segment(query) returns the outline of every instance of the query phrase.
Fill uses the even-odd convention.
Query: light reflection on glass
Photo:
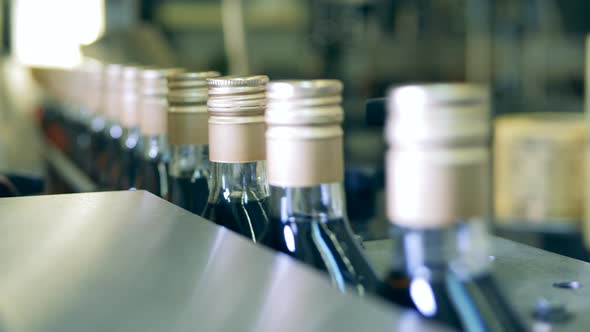
[[[295,244],[295,240],[293,232],[291,228],[287,225],[285,225],[283,230],[283,234],[287,248],[290,252],[295,252],[296,247]]]
[[[110,133],[111,137],[116,138],[120,138],[122,135],[122,128],[118,126],[114,126],[110,128]]]
[[[157,147],[152,147],[154,146],[150,147],[149,151],[148,152],[148,156],[151,158],[156,158],[158,154],[158,152]]]
[[[410,295],[413,301],[420,313],[427,317],[431,317],[435,315],[437,311],[437,307],[433,291],[429,283],[423,278],[417,278],[411,281],[410,288]]]

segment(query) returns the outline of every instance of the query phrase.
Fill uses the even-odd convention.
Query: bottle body
[[[77,166],[84,170],[88,170],[89,161],[91,157],[90,152],[90,146],[91,142],[90,135],[90,124],[91,114],[84,108],[81,107],[71,114],[71,122],[70,129],[68,133],[68,139],[71,143],[70,144],[71,148],[70,153],[71,158]]]
[[[106,157],[105,166],[105,171],[101,175],[101,187],[106,190],[114,190],[118,189],[118,181],[120,178],[122,170],[122,166],[120,161],[121,149],[121,142],[123,131],[120,125],[115,122],[109,122],[105,128],[106,143],[105,144],[105,153]]]
[[[511,308],[498,286],[490,269],[486,246],[486,233],[484,225],[478,222],[467,222],[440,228],[423,229],[392,226],[392,234],[395,244],[392,267],[378,291],[380,295],[397,304],[415,309],[422,315],[442,322],[457,329],[493,331],[522,331],[526,330],[518,317]]]
[[[68,123],[68,105],[50,100],[44,102],[41,111],[41,128],[49,141],[56,147],[63,151],[70,156],[71,146],[71,141],[69,140]]]
[[[268,186],[266,180],[265,161],[237,163],[229,163],[211,162],[211,177],[210,190],[207,204],[202,214],[203,217],[242,235],[250,239],[254,242],[259,242],[268,235],[270,222],[268,215]]]
[[[206,145],[180,145],[182,146],[171,145],[171,157],[169,169],[169,201],[183,208],[196,214],[201,214],[207,203],[209,194],[208,179],[209,175],[208,148]]]
[[[107,157],[106,150],[107,140],[104,132],[106,125],[105,119],[101,114],[97,113],[92,115],[89,125],[90,139],[90,158],[86,160],[86,166],[87,172],[95,183],[100,183],[101,176],[106,170]]]
[[[169,158],[169,148],[166,139],[164,135],[154,135],[152,136],[143,136],[141,145],[142,151],[141,158],[139,162],[139,170],[137,179],[138,189],[144,189],[152,193],[165,199],[168,197],[168,179],[167,170]]]
[[[333,183],[308,187],[294,188],[271,186],[270,215],[271,215],[272,231],[265,240],[266,244],[328,274],[334,286],[343,292],[347,292],[348,287],[352,287],[358,294],[363,295],[367,292],[373,292],[378,284],[378,278],[364,255],[356,237],[351,230],[344,211],[345,207],[343,187],[341,183]]]
[[[134,190],[138,188],[137,182],[139,170],[139,165],[141,158],[141,142],[139,128],[135,127],[136,128],[123,128],[123,133],[120,141],[119,156],[119,160],[121,167],[121,173],[118,182],[118,189],[125,190]]]
[[[393,87],[388,96],[389,112],[386,135],[389,145],[386,157],[387,169],[387,216],[392,224],[395,249],[393,253],[392,268],[384,283],[383,295],[395,302],[412,306],[425,317],[436,319],[456,328],[469,331],[522,331],[526,329],[497,286],[491,272],[487,245],[488,233],[483,221],[491,220],[491,207],[490,98],[488,89],[478,85],[458,83],[445,83]]]

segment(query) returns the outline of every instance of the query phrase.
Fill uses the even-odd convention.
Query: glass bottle
[[[139,163],[139,169],[137,181],[138,189],[143,189],[151,192],[165,199],[168,197],[168,174],[167,170],[170,154],[167,138],[167,77],[183,70],[174,68],[165,69],[144,68],[141,73],[140,125],[141,139],[141,157]]]
[[[69,110],[67,100],[67,85],[70,72],[64,69],[50,68],[35,68],[31,70],[34,77],[44,90],[43,99],[39,111],[40,122],[41,128],[47,140],[54,146],[65,153],[69,155],[71,148],[67,130]]]
[[[396,303],[413,307],[423,316],[436,319],[456,328],[471,331],[525,331],[524,326],[503,295],[491,272],[486,243],[487,232],[483,221],[491,217],[490,178],[490,106],[488,90],[483,87],[469,84],[429,84],[397,87],[391,90],[388,99],[388,115],[386,135],[389,145],[387,156],[387,215],[392,224],[392,232],[395,245],[391,268],[380,290],[381,295]]]
[[[262,241],[266,244],[328,274],[333,285],[343,292],[352,290],[360,295],[375,291],[378,284],[378,278],[364,255],[356,237],[351,230],[347,217],[343,181],[344,177],[342,129],[343,112],[341,106],[342,83],[337,80],[312,80],[308,81],[279,81],[269,83],[267,91],[268,105],[266,115],[267,130],[266,137],[270,199],[271,233]]]
[[[123,132],[120,123],[119,115],[121,108],[121,98],[122,94],[120,90],[123,66],[119,64],[109,64],[105,66],[105,86],[104,99],[106,124],[104,129],[106,162],[105,160],[105,171],[101,173],[100,182],[101,188],[107,190],[114,190],[118,189],[118,181],[121,175],[122,170],[120,160],[120,154],[121,140]]]
[[[77,74],[75,69],[67,70],[61,89],[64,90],[61,94],[61,100],[64,108],[65,130],[67,142],[67,156],[80,167],[80,162],[81,146],[78,138],[85,129],[85,122],[83,116],[88,114],[79,99],[79,87],[75,87]]]
[[[103,104],[104,82],[104,65],[98,61],[93,59],[86,59],[82,65],[82,69],[84,74],[85,90],[80,92],[84,95],[85,104],[85,108],[88,113],[88,118],[85,119],[89,138],[89,156],[84,159],[84,169],[90,177],[95,183],[99,182],[101,174],[106,170],[106,138],[104,134],[106,123]]]
[[[139,169],[139,162],[141,158],[141,139],[139,124],[140,114],[138,93],[139,95],[141,67],[127,65],[122,68],[120,86],[120,111],[119,118],[122,131],[121,135],[118,160],[121,169],[117,183],[117,189],[124,190],[135,190],[138,186],[137,181]]]
[[[208,129],[207,98],[208,94],[207,79],[220,76],[218,72],[192,72],[173,75],[168,78],[168,135],[171,153],[169,169],[169,201],[194,213],[201,214],[207,202],[209,192],[208,183],[209,172],[208,147]]]
[[[91,142],[89,129],[92,113],[86,103],[88,91],[84,91],[87,83],[87,76],[81,66],[68,71],[61,85],[62,94],[62,99],[66,105],[68,122],[66,133],[67,139],[69,143],[68,156],[75,164],[83,170],[87,172],[90,158],[90,142]]]
[[[218,224],[245,236],[255,242],[259,242],[268,232],[269,221],[267,213],[268,186],[266,176],[264,133],[264,114],[266,103],[265,93],[268,76],[227,76],[208,80],[209,88],[208,110],[209,114],[209,133],[211,172],[210,190],[207,204],[203,212],[202,216]]]

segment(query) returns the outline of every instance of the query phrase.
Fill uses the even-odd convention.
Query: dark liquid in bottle
[[[106,150],[106,171],[102,175],[100,183],[102,188],[108,190],[114,190],[118,189],[118,180],[120,179],[122,170],[120,159],[121,152],[120,139],[111,138],[107,140],[105,152]]]
[[[226,199],[221,193],[216,202],[208,202],[201,216],[249,238],[254,242],[259,242],[262,238],[266,237],[269,231],[269,219],[267,213],[267,199],[257,200],[248,200],[246,203],[240,196],[234,197],[230,196]]]
[[[90,177],[95,183],[99,183],[102,175],[106,172],[107,166],[107,152],[106,150],[107,140],[103,132],[92,132],[90,138],[91,140],[90,144],[91,156],[90,160],[87,160],[87,168],[89,172]]]
[[[136,149],[121,148],[120,151],[119,160],[121,167],[121,172],[118,183],[118,189],[126,190],[138,188],[137,180],[137,176],[139,164],[139,156],[136,155]]]
[[[412,300],[410,296],[409,289],[411,280],[405,273],[395,270],[391,270],[387,275],[383,281],[380,285],[378,290],[378,294],[392,302],[396,303],[403,306],[416,309]]]
[[[144,189],[167,200],[168,190],[168,182],[167,167],[164,161],[155,159],[153,160],[144,160],[146,159],[140,161],[138,183],[138,189]]]
[[[446,285],[444,268],[440,269],[430,269],[431,273],[430,278],[426,278],[420,279],[419,284],[416,284],[414,294],[410,290],[412,280],[402,272],[398,271],[393,271],[389,273],[379,290],[380,294],[392,302],[404,306],[415,309],[425,317],[437,320],[445,324],[461,330],[462,326],[458,314],[450,297]]]
[[[77,166],[81,168],[88,176],[91,160],[92,159],[91,152],[91,139],[90,135],[87,130],[87,127],[80,123],[75,140],[75,148],[73,156],[73,159]]]
[[[209,192],[207,178],[169,177],[170,191],[169,199],[172,203],[196,214],[202,213],[207,203]]]
[[[474,329],[488,331],[522,331],[526,330],[517,316],[511,309],[508,303],[503,297],[493,277],[489,274],[483,274],[475,278],[464,280],[455,277],[451,272],[443,273],[434,273],[429,280],[423,279],[427,283],[417,286],[413,295],[410,291],[411,280],[400,271],[392,271],[386,278],[379,290],[380,295],[397,304],[415,309],[426,317],[435,319],[455,328],[467,330]],[[470,322],[473,326],[465,325],[461,322]]]
[[[273,219],[272,234],[266,239],[264,243],[277,250],[287,254],[311,266],[327,272],[332,280],[340,290],[345,290],[344,285],[356,287],[359,293],[375,291],[378,283],[378,279],[368,261],[362,252],[358,242],[343,219],[334,219],[323,221],[307,216],[293,216],[285,220]]]
[[[44,133],[49,141],[55,146],[62,151],[67,152],[68,146],[67,147],[68,142],[65,130],[65,118],[61,112],[59,107],[51,105],[46,105],[41,114],[41,126]]]

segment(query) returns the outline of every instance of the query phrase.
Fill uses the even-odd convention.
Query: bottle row
[[[347,220],[343,184],[342,84],[336,80],[269,81],[267,76],[220,76],[215,72],[187,72],[180,69],[167,69],[110,64],[88,61],[75,70],[36,70],[35,75],[55,102],[59,111],[47,112],[43,125],[53,142],[58,145],[105,190],[145,189],[254,241],[286,254],[326,273],[333,285],[341,291],[377,295],[460,329],[472,331],[524,331],[524,325],[503,295],[492,274],[485,244],[487,235],[485,220],[490,217],[491,170],[489,93],[484,87],[467,84],[443,84],[402,86],[391,89],[387,99],[388,114],[385,136],[389,146],[386,157],[387,183],[387,213],[395,245],[390,272],[384,279],[377,275],[367,260]]]

